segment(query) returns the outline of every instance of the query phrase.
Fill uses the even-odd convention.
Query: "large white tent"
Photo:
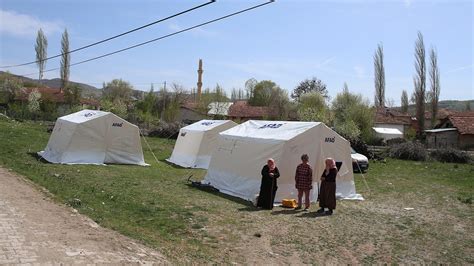
[[[105,164],[109,163],[146,165],[143,155],[138,127],[117,116],[112,113],[94,110],[84,110],[58,118],[55,125],[45,150],[37,153],[51,163],[72,164]]]
[[[336,197],[350,199],[363,199],[360,195],[356,194],[352,168],[351,150],[349,142],[322,123],[316,122],[261,121],[250,120],[219,134],[218,145],[213,154],[207,174],[202,182],[210,185],[225,193],[248,200],[254,200],[259,191],[261,180],[260,171],[270,157],[274,159],[281,175],[278,181],[278,189],[275,200],[278,202],[286,198],[297,198],[297,192],[294,179],[296,167],[301,162],[300,158],[302,154],[308,154],[313,171],[313,186],[312,201],[316,201],[319,181],[325,166],[324,160],[329,157],[333,158],[338,162],[343,162],[337,177]]]
[[[237,125],[236,123],[230,120],[202,120],[185,127],[181,128],[171,156],[167,161],[183,167],[200,168],[206,169],[208,168],[212,153],[217,146],[217,135],[221,132]]]

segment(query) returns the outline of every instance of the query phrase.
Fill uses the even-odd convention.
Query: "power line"
[[[144,42],[131,46],[105,54],[92,58],[75,63],[70,65],[70,67],[88,62],[92,61],[125,51],[135,48],[157,41],[191,30],[206,25],[237,15],[266,5],[274,2],[276,0],[269,0],[267,2],[247,8],[227,15],[190,27],[156,38],[148,41]],[[54,71],[61,68],[54,68],[47,70],[43,71],[43,73]],[[38,72],[28,74],[22,76],[38,75]]]
[[[189,12],[203,7],[215,2],[217,0],[211,0],[208,2],[191,8],[175,14],[153,22],[128,31],[105,39],[91,44],[86,45],[70,51],[65,54],[69,54],[103,43],[117,38],[131,33],[142,29],[153,25],[170,19],[181,15]],[[37,63],[41,60],[38,60],[30,62],[15,65],[5,66],[0,66],[0,68],[10,68],[28,65]],[[50,59],[56,58],[61,56],[64,54],[59,54],[47,58],[41,61],[46,61]]]

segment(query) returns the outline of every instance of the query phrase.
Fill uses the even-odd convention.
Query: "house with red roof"
[[[460,112],[454,113],[441,120],[441,121],[433,130],[425,130],[427,137],[427,146],[430,148],[456,148],[470,150],[474,150],[474,111],[468,111],[464,112]]]
[[[253,106],[249,105],[247,101],[243,100],[239,100],[234,102],[229,108],[228,113],[228,118],[232,120],[237,121],[244,122],[248,120],[262,120],[269,119],[277,115],[273,109],[269,107],[265,106]]]
[[[375,115],[374,128],[395,129],[399,131],[404,134],[411,128],[416,129],[417,127],[416,122],[416,118],[415,118],[408,114],[400,112],[390,108],[385,107],[381,107],[376,109]]]

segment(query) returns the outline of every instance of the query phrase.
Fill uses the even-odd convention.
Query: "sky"
[[[178,83],[189,89],[196,87],[198,59],[203,59],[203,87],[213,88],[218,84],[230,94],[231,88],[243,88],[247,79],[271,80],[290,92],[304,79],[316,77],[325,83],[332,98],[342,91],[343,83],[347,83],[350,91],[361,94],[373,103],[374,96],[374,74],[373,57],[378,44],[383,44],[386,82],[386,99],[399,106],[402,90],[413,93],[414,61],[414,48],[418,30],[423,35],[428,66],[429,50],[437,50],[441,84],[440,100],[459,100],[474,99],[473,71],[473,15],[474,5],[472,0],[380,0],[305,0],[276,0],[275,2],[254,10],[152,43],[98,60],[71,67],[70,80],[101,88],[103,83],[118,78],[128,81],[135,89],[149,91],[152,82],[156,90],[164,84]],[[48,40],[48,56],[60,54],[62,33],[67,28],[71,50],[121,33],[204,3],[209,0],[76,0],[0,0],[0,66],[35,61],[34,45],[38,29],[42,28]],[[169,34],[260,3],[266,0],[218,0],[213,4],[108,42],[71,54],[72,63],[84,60]],[[30,78],[37,78],[37,68],[35,64],[21,67],[0,69],[19,75],[31,74]],[[46,69],[58,68],[61,61],[57,58],[46,62]],[[49,79],[60,77],[59,70],[45,73],[44,77]]]

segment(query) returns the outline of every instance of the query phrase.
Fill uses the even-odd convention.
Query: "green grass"
[[[368,189],[361,174],[355,174],[356,188],[367,199],[361,202],[339,201],[333,220],[311,218],[311,213],[306,216],[292,213],[279,208],[271,212],[263,211],[255,212],[253,207],[244,201],[213,192],[207,192],[190,187],[187,181],[188,176],[200,180],[206,171],[184,169],[172,166],[164,161],[171,153],[175,141],[155,138],[147,138],[159,161],[155,161],[146,144],[142,144],[146,161],[151,167],[120,165],[97,166],[85,165],[56,165],[39,161],[33,154],[46,146],[49,136],[44,125],[29,122],[21,123],[0,119],[0,165],[25,176],[50,191],[57,202],[71,205],[101,225],[118,231],[160,251],[173,262],[207,262],[228,263],[235,262],[248,263],[252,250],[269,249],[288,256],[296,254],[304,263],[323,262],[325,257],[339,263],[348,261],[342,254],[351,253],[359,263],[372,263],[380,261],[391,263],[415,262],[433,262],[463,264],[474,263],[472,253],[474,242],[472,234],[473,226],[472,198],[474,193],[474,166],[425,162],[389,160],[385,163],[372,163],[365,177]],[[267,262],[266,252],[260,252],[256,257],[262,258],[261,263]],[[359,250],[366,247],[371,250],[367,255]],[[444,254],[443,250],[452,248],[457,251]],[[403,207],[414,207],[414,211],[404,211]],[[255,233],[262,233],[262,238],[255,237]],[[258,241],[269,239],[265,245]],[[328,248],[341,252],[331,253]],[[460,224],[455,229],[451,223]]]

